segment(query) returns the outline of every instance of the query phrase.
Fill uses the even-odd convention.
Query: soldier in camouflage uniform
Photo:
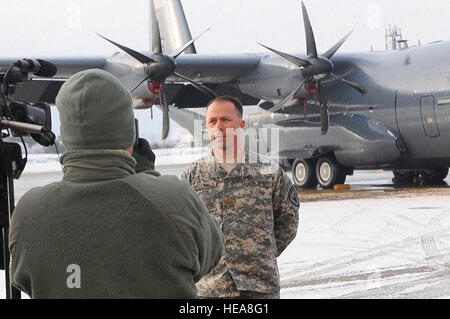
[[[281,168],[276,164],[245,150],[240,143],[230,143],[234,138],[224,132],[231,128],[237,129],[246,127],[242,117],[242,106],[238,100],[230,97],[221,97],[211,102],[207,110],[207,126],[213,148],[210,154],[187,169],[183,175],[204,202],[210,213],[218,221],[225,236],[225,250],[218,265],[197,284],[198,296],[206,298],[279,298],[280,283],[277,259],[294,238],[297,232],[299,203],[296,190]],[[225,150],[235,145],[234,163],[223,156]],[[227,136],[218,138],[224,143],[216,143],[216,139],[221,133]]]

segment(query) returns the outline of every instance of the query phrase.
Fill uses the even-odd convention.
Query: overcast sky
[[[2,43],[0,53],[0,57],[62,56],[92,55],[107,56],[115,52],[115,48],[97,36],[97,32],[138,50],[148,50],[149,45],[148,18],[148,0],[134,0],[130,1],[116,0],[0,0],[0,11],[2,15],[0,23]],[[349,31],[355,29],[354,33],[344,46],[340,52],[369,51],[372,44],[375,50],[384,50],[384,28],[390,24],[401,26],[404,38],[409,39],[411,44],[416,44],[420,38],[422,43],[450,39],[450,2],[446,0],[305,0],[313,26],[319,51],[325,52]],[[304,32],[300,0],[182,0],[192,34],[196,35],[211,26],[210,31],[201,38],[196,45],[199,53],[265,52],[255,43],[258,41],[281,50],[291,52],[305,52]]]
[[[149,51],[149,35],[148,0],[13,0],[0,0],[0,24],[1,36],[0,57],[22,58],[29,57],[59,56],[63,57],[90,56],[108,57],[118,50],[98,36],[94,33],[99,33],[136,50]],[[355,31],[339,52],[368,52],[373,44],[374,50],[385,50],[385,28],[390,25],[397,25],[402,28],[404,38],[410,40],[410,45],[418,44],[419,38],[423,44],[439,40],[450,40],[450,0],[445,0],[305,0],[315,34],[319,53],[326,51],[351,30]],[[182,0],[188,22],[193,36],[211,28],[196,44],[198,53],[220,54],[224,53],[267,52],[255,42],[260,42],[282,51],[294,53],[304,53],[306,48],[300,0]],[[161,134],[159,110],[155,110],[155,120],[146,128],[141,124],[142,129],[147,131],[146,135],[158,140]],[[172,134],[176,137],[177,124],[172,123]]]

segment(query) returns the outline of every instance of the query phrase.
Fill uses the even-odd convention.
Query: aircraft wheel
[[[333,187],[338,184],[344,184],[347,176],[345,170],[334,158],[328,157],[322,157],[317,161],[316,170],[316,174],[318,182],[321,187],[325,189],[329,189]]]
[[[293,163],[292,173],[292,177],[295,185],[301,188],[306,189],[312,189],[317,187],[318,183],[315,172],[315,167],[316,161],[313,159],[298,159]]]
[[[415,171],[411,170],[394,170],[393,173],[395,178],[395,182],[398,184],[413,184],[415,179],[416,175]]]
[[[423,179],[427,182],[433,182],[431,183],[441,182],[448,176],[449,170],[448,168],[444,168],[440,169],[429,169],[421,171],[421,175]]]

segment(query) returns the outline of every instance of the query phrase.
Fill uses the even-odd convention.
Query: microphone
[[[19,60],[13,65],[19,68],[24,72],[28,72],[32,73],[37,76],[46,77],[53,77],[57,72],[57,66],[52,63],[43,60],[37,59],[38,60],[28,59],[21,59],[23,60]]]

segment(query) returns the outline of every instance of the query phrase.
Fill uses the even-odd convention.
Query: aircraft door
[[[447,138],[441,135],[436,118],[435,111],[438,111],[437,106],[437,98],[433,95],[426,95],[422,96],[409,93],[398,92],[396,102],[396,114],[399,132],[408,150],[413,158],[422,158],[420,159],[446,157],[449,151],[445,147]]]
[[[424,128],[425,134],[429,137],[436,137],[440,136],[440,132],[437,123],[435,111],[435,98],[432,96],[425,96],[421,98],[421,113],[422,123]]]

